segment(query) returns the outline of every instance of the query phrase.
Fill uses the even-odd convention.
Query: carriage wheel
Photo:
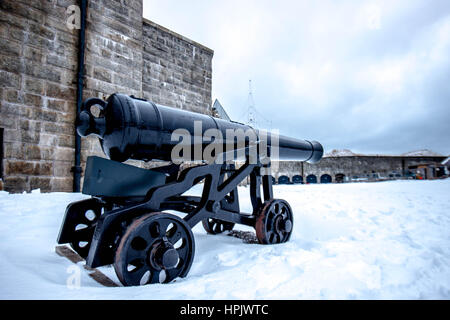
[[[183,277],[187,275],[193,261],[195,246],[193,235],[191,230],[184,220],[174,215],[160,212],[155,212],[143,216],[135,220],[128,226],[126,231],[121,239],[115,255],[114,267],[117,275],[122,284],[126,286],[134,286],[157,283],[167,283],[178,277]]]
[[[264,244],[274,244],[286,242],[288,241],[291,235],[293,223],[293,218],[292,211],[288,203],[284,200],[277,199],[273,199],[264,203],[258,214],[255,226],[256,233],[259,243]]]
[[[212,234],[218,234],[222,233],[226,231],[231,231],[233,228],[235,224],[233,223],[220,220],[212,218],[209,218],[202,220],[202,224],[207,233]]]

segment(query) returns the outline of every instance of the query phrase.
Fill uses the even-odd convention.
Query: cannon
[[[274,199],[270,172],[271,160],[294,160],[315,163],[321,159],[323,152],[321,144],[315,141],[300,140],[258,130],[241,123],[219,119],[210,116],[155,104],[149,101],[122,94],[113,94],[105,101],[96,97],[85,100],[77,117],[77,133],[83,137],[93,135],[98,137],[101,147],[107,158],[92,156],[87,157],[82,192],[92,198],[71,203],[67,207],[57,241],[60,244],[69,243],[91,268],[112,264],[121,283],[126,286],[143,285],[153,283],[167,283],[178,277],[185,277],[191,268],[195,251],[195,242],[191,229],[200,222],[208,234],[218,234],[232,230],[236,223],[254,227],[259,244],[276,244],[288,241],[293,229],[293,211],[286,200]],[[241,213],[237,186],[244,180],[248,179],[252,212]],[[144,161],[165,161],[170,163],[157,167],[143,168],[124,163],[128,159]],[[201,189],[201,195],[186,195],[194,185]],[[183,168],[184,163],[190,163],[189,167]]]

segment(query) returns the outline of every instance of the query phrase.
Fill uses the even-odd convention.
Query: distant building
[[[281,161],[273,162],[271,167],[272,171],[272,181],[276,184],[293,184],[338,183],[372,181],[378,181],[398,179],[428,179],[441,178],[449,175],[450,162],[450,158],[428,150],[421,150],[409,152],[398,156],[382,155],[369,155],[357,154],[347,149],[333,150],[325,154],[319,163],[313,164],[297,161]],[[220,103],[216,100],[213,107],[213,115],[223,119],[230,120]],[[244,180],[243,185],[249,182]]]
[[[219,99],[216,99],[213,104],[212,109],[213,116],[215,117],[229,121],[231,121],[231,119],[228,115],[227,113],[218,100]]]
[[[432,153],[428,156],[427,153],[395,156],[381,155],[366,155],[354,154],[347,150],[343,152],[333,151],[325,156],[319,163],[313,164],[295,161],[281,161],[272,166],[273,170],[272,175],[278,184],[281,177],[281,183],[331,183],[374,181],[397,179],[427,179],[440,178],[448,175],[447,166],[441,163],[448,157]]]

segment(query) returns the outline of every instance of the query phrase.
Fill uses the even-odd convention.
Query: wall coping
[[[412,156],[392,155],[350,155],[348,156],[323,156],[323,158],[356,158],[360,157],[373,158],[429,158],[427,159],[436,158],[440,158],[445,159],[448,157],[446,156]]]
[[[197,42],[186,37],[171,30],[152,21],[145,18],[143,18],[143,23],[152,26],[161,30],[168,33],[173,36],[189,43],[206,51],[212,55],[214,54],[214,50],[211,49]]]

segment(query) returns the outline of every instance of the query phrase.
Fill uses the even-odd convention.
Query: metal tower
[[[254,102],[252,90],[252,84],[250,79],[249,82],[249,90],[248,101],[248,105],[247,116],[248,114],[247,124],[255,128],[257,128],[256,114],[257,114]]]

